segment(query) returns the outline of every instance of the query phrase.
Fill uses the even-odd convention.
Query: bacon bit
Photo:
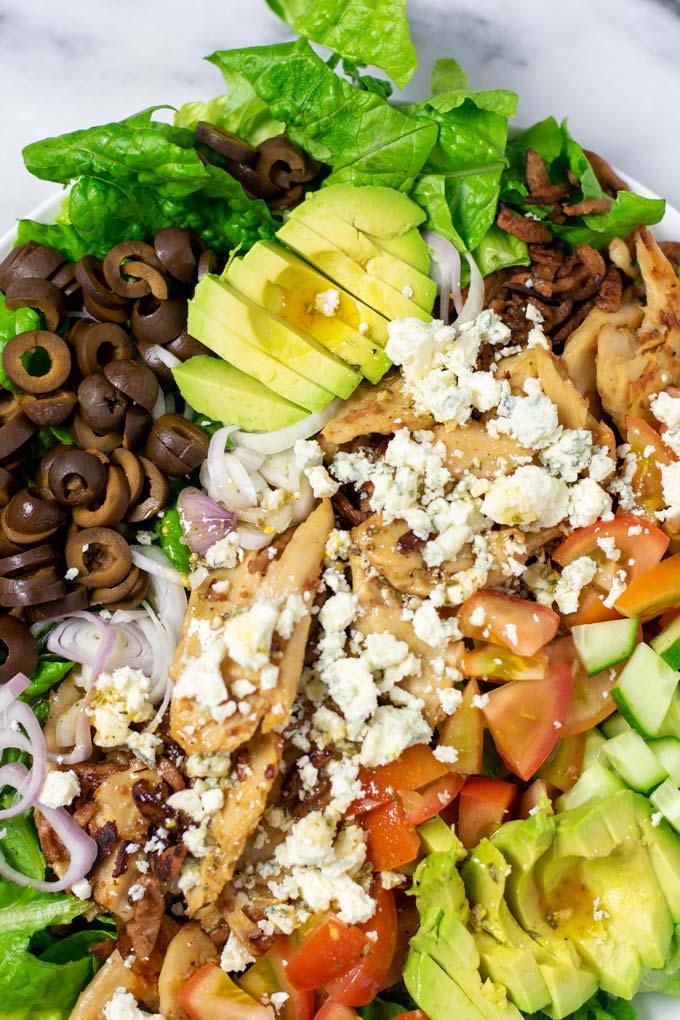
[[[568,196],[570,189],[567,184],[552,184],[544,160],[535,150],[528,148],[525,159],[525,176],[530,194],[524,201],[528,204],[548,205]]]
[[[116,939],[110,938],[92,945],[88,948],[88,952],[97,959],[100,963],[104,963],[117,947]]]
[[[596,299],[596,306],[605,312],[615,312],[620,308],[622,299],[622,293],[623,289],[621,276],[618,270],[614,267],[610,266],[600,287],[599,293]]]
[[[248,561],[248,569],[249,573],[265,574],[272,561],[280,556],[289,543],[296,529],[295,527],[291,527],[279,535],[269,546],[262,549],[252,558]],[[274,555],[271,555],[271,550],[274,550]]]
[[[127,869],[129,857],[126,841],[122,841],[117,850],[111,877],[115,879],[124,874]]]
[[[135,954],[141,960],[148,960],[153,950],[159,935],[162,921],[165,910],[165,898],[156,877],[145,875],[140,878],[140,884],[144,886],[145,890],[143,897],[136,902],[133,920],[127,924],[127,934],[130,939]]]
[[[606,270],[605,262],[602,254],[591,246],[585,243],[580,243],[575,246],[575,252],[590,274],[594,276],[604,277]]]
[[[588,199],[571,205],[563,204],[562,209],[563,213],[568,216],[575,216],[596,214],[606,212],[611,208],[612,202],[610,198],[604,197],[597,199]]]
[[[622,190],[626,191],[630,190],[628,186],[615,172],[609,163],[603,158],[596,153],[590,150],[584,149],[584,153],[600,184],[604,190],[614,194]]]
[[[499,227],[529,244],[541,244],[551,242],[552,234],[548,228],[538,221],[517,214],[501,204],[500,211],[496,222]]]
[[[177,767],[167,757],[160,757],[157,762],[157,771],[161,777],[175,792],[184,789],[186,784],[182,775]]]
[[[187,853],[187,848],[182,844],[178,844],[167,848],[160,854],[152,858],[152,865],[153,873],[162,885],[167,886],[171,885],[181,872],[182,866]]]
[[[590,273],[588,269],[585,265],[581,265],[568,275],[561,276],[553,282],[553,291],[556,293],[566,293],[574,291],[590,278]]]
[[[416,535],[414,531],[410,530],[401,535],[397,540],[396,544],[398,552],[405,554],[409,553],[421,548],[425,545],[425,540]]]
[[[578,327],[595,304],[595,300],[590,300],[584,302],[570,318],[566,320],[558,332],[552,338],[554,343],[559,343],[565,341],[574,330]]]
[[[340,490],[331,497],[332,505],[339,516],[353,526],[357,526],[361,524],[371,515],[371,511],[365,511],[354,507],[343,492]]]

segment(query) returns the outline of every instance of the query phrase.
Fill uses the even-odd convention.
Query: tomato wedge
[[[616,707],[610,692],[616,683],[624,663],[607,669],[596,675],[589,677],[576,651],[573,641],[569,636],[552,642],[548,650],[551,663],[564,662],[569,667],[572,677],[572,690],[568,713],[560,732],[561,737],[565,737],[584,732],[600,723],[615,711]]]
[[[663,496],[661,468],[677,462],[677,458],[673,451],[664,443],[661,435],[644,420],[636,418],[628,417],[626,421],[627,431],[627,441],[636,457],[636,467],[631,483],[637,502],[643,507],[650,519],[654,520],[655,512],[664,508],[666,504]]]
[[[470,777],[465,782],[459,798],[459,816],[456,831],[465,848],[469,850],[476,846],[483,837],[490,836],[506,819],[517,796],[517,787],[513,783],[481,777]]]
[[[562,542],[553,553],[553,558],[562,568],[582,556],[589,556],[600,565],[594,579],[595,586],[609,592],[614,576],[623,570],[629,583],[659,563],[668,547],[670,539],[661,529],[634,515],[619,515],[610,521],[599,521],[589,526],[578,529]],[[601,544],[613,539],[613,547],[619,554],[618,559],[607,558],[607,553]]]
[[[645,622],[680,604],[680,552],[662,561],[641,576],[636,577],[616,601],[615,606],[623,614],[628,617],[638,617]]]
[[[542,805],[549,805],[546,809],[550,815],[553,813],[552,806],[552,801],[549,792],[547,782],[540,778],[533,781],[531,785],[522,793],[517,810],[517,818],[527,819],[535,809]]]
[[[571,670],[563,663],[555,663],[544,680],[514,681],[490,692],[487,703],[483,710],[486,721],[499,753],[509,770],[524,780],[531,778],[555,746],[568,712],[572,685]]]
[[[393,870],[416,859],[420,848],[420,839],[413,825],[409,822],[403,805],[400,799],[394,799],[391,803],[380,806],[374,810],[360,816],[360,821],[366,837],[366,854],[375,871]]]
[[[465,653],[462,659],[461,666],[464,675],[475,678],[482,677],[492,682],[503,682],[516,679],[541,679],[548,673],[548,655],[542,650],[531,656],[520,656],[502,646],[493,644],[485,644]]]
[[[383,986],[388,974],[397,943],[397,914],[394,895],[391,891],[383,889],[379,880],[375,880],[370,891],[376,900],[376,910],[372,919],[360,927],[369,940],[367,952],[363,955],[359,963],[345,974],[326,985],[329,1001],[352,1006],[362,1006],[370,1003]]]
[[[352,1007],[328,1000],[321,1007],[315,1015],[313,1020],[359,1020],[359,1014]]]
[[[356,965],[368,943],[367,935],[354,925],[348,925],[332,914],[325,914],[320,918],[316,918],[294,937],[288,954],[285,970],[286,976],[295,988],[302,990],[314,989],[335,979]]]
[[[347,811],[348,815],[355,815],[370,811],[380,805],[392,802],[396,790],[415,790],[447,774],[448,770],[445,764],[438,761],[430,747],[425,744],[417,744],[405,749],[397,760],[386,765],[370,769],[362,769],[359,776],[364,793],[361,798],[354,802]]]
[[[312,1020],[314,1012],[314,991],[299,988],[291,981],[287,968],[291,950],[289,941],[284,935],[275,939],[270,949],[253,964],[238,980],[239,986],[256,1000],[264,1003],[268,1002],[272,995],[279,992],[285,992],[288,996],[279,1015],[285,1020]]]
[[[453,748],[458,752],[455,765],[457,772],[462,775],[471,775],[481,771],[483,751],[484,719],[482,711],[473,703],[475,698],[479,696],[479,687],[476,680],[472,679],[467,684],[463,692],[462,700],[454,714],[445,720],[439,732],[439,743]]]
[[[620,613],[604,604],[606,594],[599,590],[593,585],[587,585],[582,590],[579,599],[579,605],[577,611],[563,616],[563,622],[569,628],[583,624],[605,622],[622,618]]]
[[[585,733],[579,733],[559,740],[548,758],[538,770],[538,776],[563,793],[573,787],[581,774],[585,749]]]
[[[456,774],[450,773],[418,791],[405,791],[400,794],[406,817],[408,823],[414,827],[420,825],[439,814],[453,802],[463,786],[464,779]]]
[[[532,656],[556,635],[560,622],[559,616],[551,609],[537,603],[491,590],[483,590],[477,592],[465,601],[460,608],[457,619],[461,631],[464,636],[499,644],[522,656]]]
[[[181,1005],[192,1020],[271,1020],[271,1014],[268,1008],[253,998],[235,983],[217,964],[209,962],[196,972],[184,986],[180,994]]]

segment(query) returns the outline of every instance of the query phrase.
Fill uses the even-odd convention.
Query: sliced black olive
[[[89,588],[110,587],[117,584],[126,577],[132,564],[130,548],[123,536],[109,527],[95,527],[83,530],[70,537],[66,546],[66,561],[69,568],[78,570],[78,580]]]
[[[16,280],[29,278],[48,279],[66,261],[64,256],[54,248],[34,242],[29,242],[14,248],[0,265],[0,290],[6,292],[11,283]]]
[[[154,245],[156,253],[165,270],[178,281],[188,287],[196,282],[198,259],[205,246],[201,240],[189,231],[179,228],[165,228],[157,233],[154,239]]]
[[[69,335],[75,349],[78,368],[83,376],[91,375],[113,360],[128,360],[132,357],[134,348],[131,339],[119,325],[106,322],[97,323],[79,320],[77,326],[72,329]]]
[[[78,399],[80,414],[85,422],[96,432],[103,435],[116,430],[123,424],[129,404],[127,397],[117,387],[112,384],[104,373],[100,371],[86,377],[80,384],[78,388]],[[126,364],[121,361],[117,364]]]
[[[186,332],[182,332],[175,339],[164,345],[165,349],[167,350],[181,361],[185,361],[192,357],[200,355],[205,355],[209,353],[207,348],[198,340]]]
[[[65,509],[55,501],[44,500],[31,490],[24,489],[13,496],[1,513],[1,522],[4,533],[9,540],[20,545],[31,545],[45,540],[51,537],[66,523],[67,517]]]
[[[47,481],[54,498],[64,506],[73,507],[89,506],[104,489],[107,479],[107,468],[97,456],[90,452],[67,446],[59,446],[51,457],[47,475]]]
[[[0,618],[0,643],[6,650],[6,657],[4,662],[0,667],[0,683],[5,683],[18,673],[22,673],[30,677],[37,664],[39,655],[38,642],[26,625],[15,617],[9,615],[5,615]]]
[[[230,132],[204,121],[198,121],[195,130],[196,137],[210,148],[231,160],[241,163],[248,164],[253,162],[257,156],[257,150],[247,142]]]
[[[9,457],[22,447],[35,432],[37,427],[23,412],[19,411],[14,413],[0,428],[0,459],[4,460]]]
[[[42,313],[47,331],[55,332],[60,328],[66,317],[68,309],[66,299],[60,290],[51,282],[47,280],[34,278],[14,280],[7,289],[5,296],[5,304],[8,309],[15,310],[22,307],[30,307],[38,310]]]
[[[73,512],[73,521],[80,526],[87,528],[111,526],[120,523],[123,519],[128,509],[130,502],[130,490],[125,473],[122,469],[113,465],[109,465],[104,494],[90,505],[76,507]]]
[[[53,427],[61,424],[68,419],[77,403],[77,396],[72,390],[64,389],[59,389],[50,394],[44,396],[36,395],[29,395],[22,402],[22,409],[25,415],[35,424],[40,427]]]
[[[90,604],[86,588],[78,587],[64,595],[49,602],[26,608],[26,616],[31,623],[43,622],[51,619],[55,619],[84,609]]]
[[[152,427],[147,443],[146,454],[162,470],[172,476],[183,476],[198,468],[207,455],[209,438],[205,432],[178,414],[168,413],[159,417]]]
[[[152,424],[152,419],[150,414],[143,408],[137,405],[133,405],[127,412],[122,440],[123,449],[127,451],[134,451],[140,449],[143,445],[145,441]]]
[[[21,333],[9,340],[2,352],[2,363],[6,374],[16,386],[27,393],[38,394],[50,393],[62,385],[68,377],[71,370],[71,355],[67,344],[58,334],[44,330],[35,330]]]
[[[93,430],[84,420],[80,414],[76,412],[71,423],[71,432],[75,443],[82,449],[99,451],[106,454],[110,453],[120,445],[123,439],[123,433],[118,431],[100,435]]]
[[[132,523],[139,523],[153,517],[162,509],[166,502],[169,494],[169,484],[167,476],[150,460],[145,457],[139,457],[145,475],[144,484],[140,500],[128,513],[126,520]]]
[[[131,325],[133,333],[138,340],[153,343],[164,344],[173,339],[186,328],[187,318],[187,299],[179,297],[162,302],[150,295],[136,302],[133,308],[131,316]]]
[[[320,170],[321,164],[301,150],[285,133],[266,140],[259,145],[255,168],[259,174],[267,178],[280,187],[287,190],[293,185],[305,183],[311,180]]]
[[[102,266],[104,276],[110,288],[121,297],[128,299],[137,299],[150,293],[162,300],[168,298],[168,285],[163,273],[163,267],[153,247],[141,241],[132,240],[119,243],[107,253]]]
[[[241,183],[246,193],[255,198],[261,198],[267,201],[280,197],[284,190],[278,186],[267,177],[257,172],[254,168],[243,163],[227,160],[225,169],[237,180]]]
[[[130,491],[130,504],[133,505],[137,503],[143,488],[145,476],[143,467],[140,459],[133,453],[129,450],[120,448],[111,453],[111,462],[121,468],[125,474]]]
[[[130,400],[150,412],[155,405],[158,395],[158,383],[152,371],[146,365],[131,360],[127,361],[114,361],[105,366],[103,371],[107,380]]]

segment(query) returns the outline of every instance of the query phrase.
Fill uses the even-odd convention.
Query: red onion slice
[[[60,892],[70,888],[88,874],[95,862],[97,855],[97,843],[80,828],[65,808],[49,808],[38,803],[38,808],[70,854],[69,866],[62,878],[53,881],[37,880],[29,877],[10,866],[0,851],[0,876],[22,887],[31,887],[40,892]]]
[[[173,584],[183,586],[184,577],[172,564],[161,548],[154,546],[131,545],[130,549],[132,561],[136,566],[144,570],[149,574],[158,576]]]
[[[467,298],[456,320],[456,324],[461,324],[468,321],[472,321],[477,318],[483,309],[484,303],[484,281],[480,271],[472,256],[467,252],[464,253],[470,268],[470,281]]]
[[[295,424],[279,429],[268,432],[245,432],[240,430],[232,432],[232,439],[235,447],[246,447],[251,450],[266,455],[279,453],[292,448],[298,439],[307,439],[319,432],[339,411],[343,400],[337,398],[322,410],[311,414]]]
[[[181,491],[177,501],[178,512],[187,543],[192,552],[204,557],[210,547],[222,539],[235,528],[236,519],[234,513],[224,507],[195,487],[187,487]]]
[[[0,768],[0,788],[6,785],[15,788],[19,799],[11,806],[0,811],[0,819],[15,817],[33,806],[37,799],[44,781],[46,761],[46,749],[44,735],[36,716],[28,705],[16,699],[27,687],[30,680],[23,674],[17,674],[0,689],[0,743],[4,749],[15,748],[29,754],[32,759],[30,770],[20,763],[8,763]]]
[[[449,321],[449,295],[453,296],[455,310],[460,314],[463,304],[460,283],[460,275],[461,267],[460,254],[452,243],[435,232],[429,231],[423,231],[422,236],[432,252],[434,272],[431,276],[440,284],[440,318],[447,325]]]

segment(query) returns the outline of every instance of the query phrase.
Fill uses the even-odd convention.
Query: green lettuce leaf
[[[405,1010],[404,1005],[399,1003],[389,1001],[380,997],[376,997],[368,1006],[360,1007],[358,1011],[363,1020],[392,1020],[396,1017],[404,1014]]]
[[[476,262],[483,276],[516,265],[528,265],[531,261],[526,243],[502,230],[493,223],[473,253]]]
[[[348,60],[361,64],[375,66],[385,71],[401,89],[411,78],[417,65],[417,56],[410,37],[405,8],[405,0],[383,0],[378,4],[370,0],[268,0],[269,6],[300,35],[326,46]]]
[[[178,126],[194,130],[199,121],[205,121],[237,135],[256,147],[262,142],[283,132],[285,125],[273,117],[266,103],[259,99],[244,79],[240,79],[243,83],[243,88],[238,88],[207,102],[192,102],[184,104],[176,113],[174,123]],[[233,81],[241,77],[234,75]]]
[[[39,312],[30,308],[20,308],[14,311],[6,308],[4,295],[0,292],[0,354],[9,340],[18,334],[23,332],[42,328],[42,318]],[[0,359],[0,387],[14,391],[18,390],[10,381],[5,373]]]
[[[74,228],[68,223],[46,224],[28,219],[20,219],[17,225],[17,244],[23,244],[32,241],[38,244],[45,244],[58,250],[71,261],[76,261],[89,252],[87,244]]]
[[[216,52],[209,59],[224,72],[241,74],[279,120],[283,121],[291,138],[314,157],[332,166],[332,173],[327,181],[389,186],[408,192],[437,138],[437,125],[426,120],[418,121],[388,104],[377,94],[356,88],[340,77],[316,55],[307,41],[301,38],[295,42],[271,46]]]
[[[469,89],[459,89],[438,94],[409,110],[414,118],[434,122],[438,127],[438,137],[414,190],[414,197],[428,212],[428,228],[444,234],[461,250],[472,250],[479,246],[495,220],[502,174],[506,166],[505,152],[508,117],[514,115],[517,98],[513,93],[502,91],[477,92]]]
[[[573,202],[604,197],[604,192],[582,148],[571,136],[566,121],[559,125],[552,116],[533,126],[510,141],[507,147],[508,166],[501,181],[501,201],[520,212],[527,212],[524,200],[528,193],[524,172],[526,153],[529,148],[534,149],[543,159],[552,182],[564,181],[564,172],[569,169],[579,181],[579,190],[568,201]],[[608,212],[568,218],[564,224],[550,224],[551,231],[571,246],[584,242],[598,249],[605,247],[615,236],[623,237],[642,224],[654,225],[663,218],[666,203],[661,199],[648,199],[630,192],[619,191]],[[542,207],[531,204],[532,214],[539,218],[545,218],[551,210],[549,206]]]
[[[30,684],[22,694],[21,698],[29,703],[42,696],[67,675],[73,667],[74,663],[52,653],[46,652],[40,655],[37,667],[31,677]]]
[[[568,1016],[564,1020],[637,1020],[639,1014],[630,1002],[600,990],[595,995],[576,1011]],[[542,1020],[548,1016],[544,1012],[532,1014],[527,1014],[528,1020]]]
[[[431,74],[431,91],[433,95],[467,88],[468,84],[467,76],[457,61],[453,58],[441,58],[436,61]]]

